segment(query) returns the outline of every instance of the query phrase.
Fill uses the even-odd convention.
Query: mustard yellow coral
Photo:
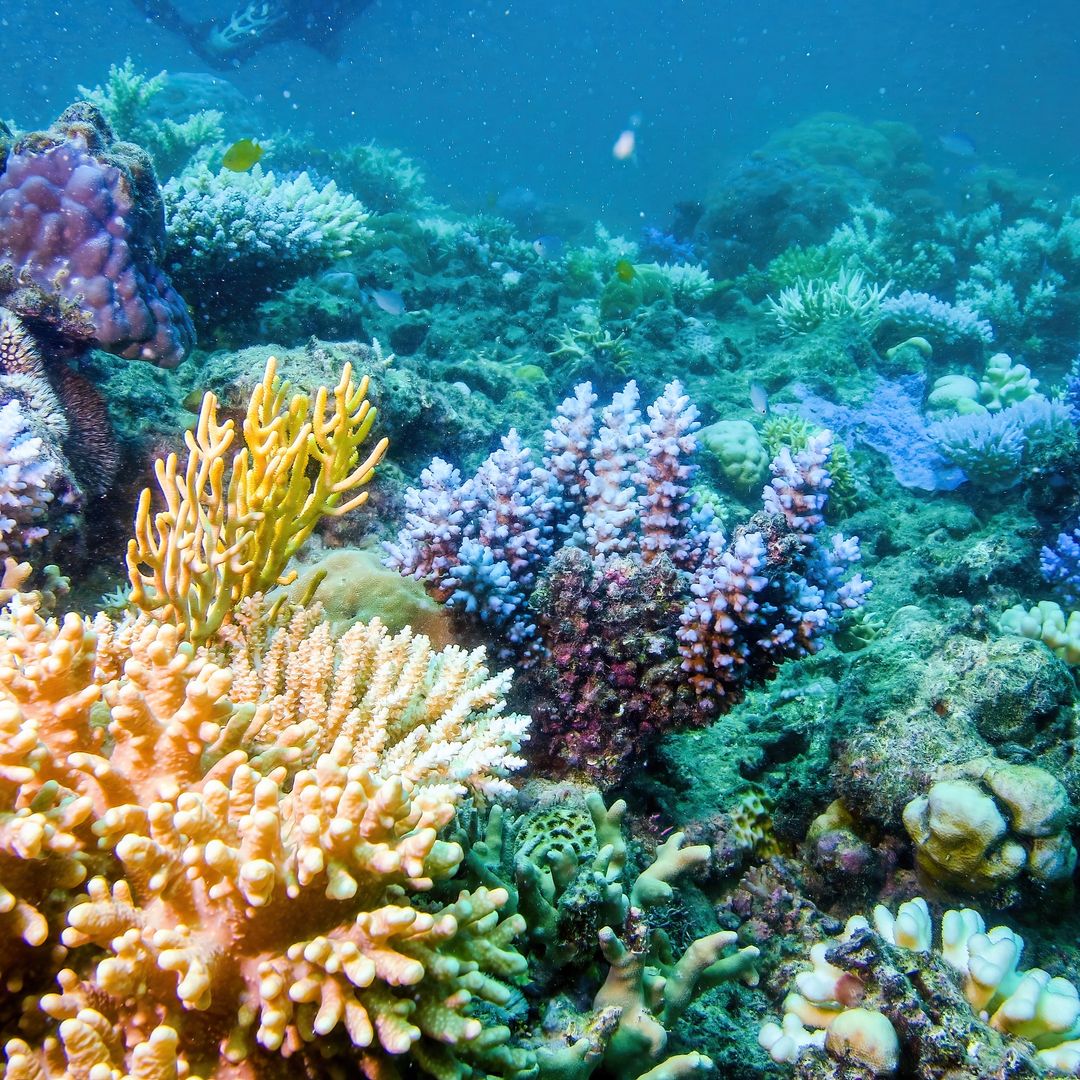
[[[205,394],[195,430],[186,434],[188,457],[182,473],[175,453],[157,462],[155,471],[165,508],[153,514],[151,490],[142,492],[127,558],[134,605],[180,627],[185,636],[198,643],[210,639],[242,599],[293,579],[285,574],[288,563],[324,516],[341,516],[366,502],[365,487],[388,445],[384,438],[361,460],[360,447],[370,432],[376,413],[367,400],[368,378],[355,382],[347,364],[334,391],[320,387],[313,402],[306,394],[289,395],[289,385],[277,379],[275,358],[269,358],[262,382],[254,389],[243,423],[244,447],[226,464],[235,436],[233,420],[218,421],[216,396]]]

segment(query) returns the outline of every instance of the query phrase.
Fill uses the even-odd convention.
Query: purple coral
[[[435,462],[423,477],[426,489],[409,491],[407,520],[398,542],[388,546],[388,564],[425,582],[429,590],[480,633],[495,633],[499,656],[515,658],[527,668],[542,753],[554,764],[586,771],[600,782],[616,781],[630,759],[645,757],[654,734],[701,722],[738,702],[748,686],[771,677],[783,661],[815,651],[844,611],[860,606],[870,585],[848,571],[859,558],[858,539],[822,540],[823,513],[829,486],[830,435],[817,436],[799,455],[780,454],[760,512],[728,541],[692,496],[697,410],[674,381],[648,410],[648,422],[642,424],[633,382],[596,419],[591,386],[583,383],[562,406],[546,437],[543,465],[535,466],[513,431],[470,481],[443,462]]]
[[[1055,547],[1043,546],[1040,555],[1040,567],[1044,579],[1055,588],[1066,605],[1072,609],[1080,605],[1080,529],[1075,529],[1070,533],[1059,533]]]
[[[0,301],[58,344],[98,347],[129,359],[143,359],[168,367],[179,364],[193,344],[194,330],[184,303],[159,265],[164,251],[164,211],[149,156],[131,144],[116,142],[106,121],[95,107],[83,102],[66,110],[50,129],[21,136],[8,150],[0,177]]]
[[[33,411],[22,398],[4,388],[1,392],[8,398],[0,409],[0,554],[22,555],[45,538],[64,519],[77,513],[82,496],[61,453],[53,444],[46,429],[36,422]]]
[[[944,342],[949,344],[967,340],[975,340],[988,345],[994,340],[994,331],[988,320],[982,318],[974,308],[963,302],[952,304],[924,292],[913,293],[906,290],[897,296],[884,299],[880,305],[880,312],[883,318],[906,330],[917,330],[933,332],[939,335]]]

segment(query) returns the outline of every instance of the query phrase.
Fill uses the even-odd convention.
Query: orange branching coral
[[[434,653],[425,639],[370,624],[335,639],[312,611],[268,609],[252,601],[210,650],[182,640],[179,628],[144,615],[119,624],[70,616],[58,624],[17,603],[0,646],[0,878],[4,883],[0,927],[30,950],[51,942],[60,992],[34,987],[23,1003],[22,1032],[7,1041],[7,1077],[257,1075],[276,1069],[281,1056],[304,1055],[303,1071],[335,1058],[377,1078],[395,1076],[394,1060],[404,1054],[440,1079],[518,1072],[528,1056],[509,1047],[509,1030],[470,1015],[473,998],[505,1005],[526,964],[512,943],[523,928],[520,915],[499,920],[506,890],[480,887],[449,901],[422,902],[422,895],[453,875],[464,856],[459,845],[439,838],[463,792],[497,791],[516,758],[527,720],[502,711],[503,679],[489,677],[479,653]],[[70,902],[53,911],[36,904],[46,887],[62,889]],[[45,1017],[54,1025],[34,1041]]]
[[[362,461],[359,448],[370,432],[376,413],[367,400],[368,377],[354,382],[349,364],[333,392],[321,386],[313,401],[303,393],[289,397],[289,385],[276,377],[276,359],[269,358],[263,381],[254,390],[243,423],[244,447],[226,464],[235,436],[233,420],[218,421],[216,396],[205,394],[195,430],[186,434],[188,458],[182,473],[176,454],[156,463],[156,476],[166,507],[154,515],[150,490],[143,491],[137,514],[135,535],[128,547],[128,567],[134,605],[180,627],[187,639],[200,643],[210,639],[243,598],[293,580],[284,570],[323,516],[341,516],[367,501],[366,486],[388,445],[383,438]]]

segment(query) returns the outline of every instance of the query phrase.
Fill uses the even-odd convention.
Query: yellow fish
[[[236,142],[225,151],[222,160],[223,166],[227,169],[238,172],[246,172],[263,157],[264,149],[255,141],[247,137]]]
[[[616,262],[614,269],[615,275],[624,282],[629,283],[636,276],[636,272],[632,263],[626,259],[621,259]]]

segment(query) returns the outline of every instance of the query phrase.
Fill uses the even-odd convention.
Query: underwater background
[[[1070,4],[500,4],[119,0],[110,5],[7,5],[0,19],[0,441],[0,1080],[232,1080],[274,1076],[537,1080],[682,1080],[685,1076],[965,1080],[1080,1075],[1080,919],[1075,896],[1080,829],[1080,103],[1075,72],[1080,20]]]

